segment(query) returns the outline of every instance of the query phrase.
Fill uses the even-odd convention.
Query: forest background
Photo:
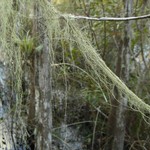
[[[12,147],[16,150],[20,148],[29,149],[49,150],[53,149],[74,150],[124,150],[128,149],[133,150],[148,150],[150,146],[150,121],[149,117],[150,111],[149,101],[150,95],[150,15],[150,2],[147,0],[100,0],[54,0],[50,2],[46,0],[33,0],[32,2],[28,0],[18,0],[6,1],[0,0],[0,30],[1,60],[7,69],[7,77],[6,84],[1,95],[2,102],[6,115],[0,120],[7,124],[10,136],[9,145],[6,141],[6,146]],[[119,18],[129,18],[129,20],[116,20]],[[139,17],[135,19],[130,20],[130,17]],[[142,18],[138,16],[146,16]]]

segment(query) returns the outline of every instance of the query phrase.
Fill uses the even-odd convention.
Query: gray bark
[[[45,31],[45,26],[40,26],[40,24],[39,22],[38,31],[42,37],[40,37],[40,42],[41,42],[43,46],[43,50],[39,53],[37,58],[38,68],[37,73],[38,71],[38,88],[39,92],[38,107],[37,111],[39,120],[38,119],[37,136],[37,149],[44,150],[52,150],[52,133],[51,135],[52,129],[52,106],[51,102],[52,96],[52,70],[51,65],[52,61],[51,52],[51,48],[50,48],[52,43],[50,43],[49,39],[46,33],[43,36],[43,34]],[[42,13],[39,9],[39,14]]]
[[[50,61],[51,63],[50,56],[50,52],[49,48],[47,44],[48,44],[48,41],[45,37],[44,41],[44,45],[45,45],[43,50],[42,55],[40,59],[40,63],[41,63],[39,67],[39,92],[40,96],[39,103],[39,132],[39,140],[40,144],[38,147],[39,149],[44,150],[51,150],[52,148],[51,141],[52,143],[52,137],[51,133],[52,129],[52,116],[51,99],[51,72]]]
[[[125,95],[121,95],[118,90],[116,86],[114,89],[114,92],[115,98],[112,98],[112,106],[108,120],[108,135],[110,138],[109,142],[106,145],[106,149],[108,150],[112,149],[113,150],[123,150],[124,146],[125,131],[126,121],[125,115],[127,103],[127,97],[126,99]],[[118,47],[118,54],[116,68],[116,72],[117,76],[123,79],[125,83],[127,83],[129,79],[130,56],[129,51],[130,53],[130,45],[132,35],[131,28],[131,21],[127,21],[126,23],[125,21],[124,32],[124,37],[122,41],[120,37],[115,37],[117,38],[119,42]],[[130,0],[123,1],[124,3],[125,18],[126,17],[130,17],[132,12],[132,3],[134,3]]]
[[[49,39],[46,33],[42,34],[45,32],[45,27],[41,25],[40,21],[38,20],[38,16],[42,16],[40,14],[40,9],[37,2],[35,0],[33,8],[34,9],[34,13],[33,26],[32,33],[34,38],[38,36],[38,45],[40,42],[43,46],[43,48],[40,52],[36,52],[34,49],[32,61],[31,76],[31,84],[30,82],[31,88],[30,87],[31,93],[31,98],[29,112],[29,127],[31,128],[31,132],[29,138],[29,142],[33,142],[29,145],[31,149],[47,150],[51,150],[52,148],[52,137],[51,133],[52,129],[52,118],[51,97],[51,90],[52,92],[51,83],[51,76],[52,78],[51,71],[51,63],[50,46]]]
[[[127,103],[127,97],[126,99],[125,95],[121,95],[119,101],[118,110],[117,108],[116,115],[116,125],[114,135],[113,148],[111,149],[116,150],[123,150],[124,146],[125,131],[126,121],[125,114]],[[131,30],[131,21],[129,21],[125,23],[124,32],[124,39],[123,52],[123,57],[122,55],[123,60],[122,75],[123,81],[127,83],[129,79],[130,60],[130,49],[132,33]],[[127,1],[124,1],[124,6],[126,17],[130,17],[132,13],[132,9],[133,1],[129,0],[125,0]]]

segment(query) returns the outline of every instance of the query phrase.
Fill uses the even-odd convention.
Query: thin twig
[[[122,18],[108,17],[103,17],[99,18],[93,17],[81,16],[77,16],[70,14],[66,14],[68,15],[62,15],[64,16],[68,16],[70,18],[78,19],[82,19],[96,21],[127,21],[132,20],[145,19],[150,18],[150,14],[136,17],[128,17]]]

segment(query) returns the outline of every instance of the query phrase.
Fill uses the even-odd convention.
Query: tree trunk
[[[52,116],[51,99],[51,70],[50,61],[51,63],[50,57],[50,53],[48,45],[47,47],[48,42],[46,38],[44,40],[44,49],[41,56],[40,63],[41,63],[39,67],[39,92],[40,96],[39,103],[39,130],[38,128],[39,136],[39,141],[40,145],[38,145],[38,148],[41,150],[51,150],[52,148],[51,144],[52,140],[51,134],[52,128]]]
[[[34,48],[30,59],[30,66],[31,64],[29,76],[30,80],[30,99],[29,104],[28,125],[28,131],[29,135],[27,139],[28,144],[29,148],[30,149],[35,150],[33,149],[46,150],[51,150],[52,148],[52,138],[51,134],[52,128],[52,118],[51,97],[51,76],[51,64],[50,45],[48,37],[46,33],[43,35],[45,31],[45,25],[43,28],[39,22],[38,17],[41,13],[38,4],[35,0],[34,5],[33,3],[34,15],[32,30],[32,35],[33,39],[38,37],[38,44],[42,42],[43,48],[40,52],[36,52]],[[36,47],[36,42],[35,45]]]
[[[39,121],[38,119],[37,138],[37,149],[44,150],[52,150],[52,133],[51,135],[52,129],[52,108],[51,104],[52,94],[52,72],[51,65],[52,61],[51,56],[51,51],[50,47],[51,43],[49,43],[49,39],[46,33],[44,34],[43,34],[45,31],[45,25],[44,27],[39,25],[38,28],[39,33],[43,36],[38,40],[40,40],[43,46],[43,50],[40,53],[37,58],[38,66],[38,76],[39,92],[38,111],[38,115]],[[40,14],[41,12],[39,11],[38,13]]]
[[[125,130],[126,120],[125,116],[125,112],[127,104],[127,99],[125,95],[121,95],[119,101],[118,110],[117,108],[116,115],[116,123],[114,136],[113,147],[112,149],[115,150],[123,150],[124,146]],[[131,40],[131,21],[127,21],[129,22],[125,22],[124,33],[124,37],[123,54],[123,60],[122,75],[122,79],[123,79],[125,83],[127,83],[129,79],[130,57],[130,53],[129,55],[130,50]],[[125,2],[124,0],[124,6],[126,17],[130,17],[132,12],[132,3],[134,3],[130,0],[126,0]]]
[[[124,146],[125,130],[126,120],[125,116],[125,112],[127,104],[127,99],[125,95],[121,95],[118,91],[116,87],[115,86],[114,91],[115,98],[112,99],[112,109],[111,109],[108,121],[108,135],[111,138],[106,147],[106,149],[119,150],[123,150]],[[130,57],[129,50],[130,52],[131,32],[131,21],[127,21],[129,22],[125,22],[124,33],[123,46],[121,43],[118,53],[118,59],[116,67],[116,74],[123,79],[125,83],[127,83],[129,79],[129,73]],[[124,5],[125,12],[125,16],[127,17],[131,16],[132,5],[132,1],[130,0],[125,0],[127,1],[123,1]]]
[[[34,150],[35,148],[35,137],[34,132],[36,123],[35,122],[35,57],[33,53],[33,57],[32,55],[31,60],[30,77],[30,86],[29,84],[30,92],[29,107],[28,122],[28,129],[27,127],[28,133],[29,135],[27,140],[28,144],[28,145],[30,148],[30,149]]]
[[[36,121],[36,110],[35,112],[36,107],[35,92],[35,82],[36,72],[35,55],[35,50],[33,46],[32,52],[29,58],[30,62],[29,83],[29,87],[30,93],[28,105],[29,105],[28,122],[27,131],[28,129],[28,134],[29,134],[27,138],[27,143],[29,147],[29,149],[30,149],[34,150],[35,148],[35,142],[36,144],[35,137]],[[36,35],[37,31],[37,23],[36,19],[34,20],[33,21],[32,30],[31,34],[32,38],[35,38],[37,34]],[[36,16],[36,11],[35,7],[36,7],[35,3],[33,7],[34,11],[34,15]]]

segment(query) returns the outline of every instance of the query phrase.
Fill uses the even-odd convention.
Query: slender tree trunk
[[[44,27],[38,26],[38,30],[41,36],[43,37],[40,37],[40,41],[41,41],[43,46],[43,50],[40,53],[38,58],[37,56],[38,66],[38,75],[39,93],[39,100],[38,104],[39,104],[38,108],[39,110],[38,114],[39,114],[38,118],[39,118],[38,122],[38,126],[37,131],[38,129],[37,142],[37,149],[42,150],[52,150],[52,133],[51,135],[52,129],[52,108],[51,104],[52,94],[52,72],[51,65],[52,61],[51,54],[51,50],[50,45],[53,43],[49,43],[49,39],[46,33],[44,34],[43,34],[45,31],[45,25]],[[42,12],[38,12],[39,14]]]
[[[110,142],[106,147],[106,149],[111,150],[109,149],[116,150],[123,150],[124,146],[125,131],[126,121],[125,112],[127,104],[127,97],[126,99],[125,95],[120,95],[120,94],[115,86],[114,91],[115,98],[112,99],[112,109],[111,109],[108,121],[108,134],[111,138]],[[129,50],[130,52],[131,32],[131,22],[129,21],[127,22],[125,22],[124,33],[123,46],[121,43],[120,49],[118,52],[118,59],[117,63],[116,74],[120,77],[127,83],[129,79],[129,73],[130,57]],[[131,16],[132,7],[132,3],[134,3],[130,0],[125,0],[127,1],[123,1],[124,5],[125,15],[127,17]]]
[[[30,148],[34,150],[35,148],[35,137],[34,133],[35,127],[35,65],[34,60],[35,62],[34,56],[34,54],[31,59],[32,59],[31,61],[30,76],[30,87],[29,85],[30,90],[30,94],[29,107],[28,123],[28,130],[29,136],[27,142],[28,140],[28,144]]]
[[[52,148],[51,142],[52,142],[51,132],[52,130],[52,116],[51,99],[51,70],[50,61],[51,63],[50,57],[50,53],[48,45],[47,47],[48,42],[46,38],[44,40],[44,45],[45,45],[41,56],[40,63],[41,63],[39,67],[39,92],[40,96],[39,107],[39,132],[39,140],[38,140],[40,144],[38,147],[40,150],[51,150]]]
[[[31,66],[30,71],[30,98],[29,105],[28,126],[28,131],[29,135],[27,141],[30,149],[35,150],[33,149],[46,150],[51,150],[52,148],[52,137],[51,133],[52,129],[52,118],[51,99],[51,95],[52,91],[51,86],[51,63],[50,46],[49,39],[46,33],[44,35],[45,30],[45,26],[41,26],[40,21],[39,23],[38,17],[41,13],[38,4],[35,0],[33,6],[34,12],[33,16],[34,16],[33,22],[32,37],[35,38],[39,37],[38,42],[38,44],[42,43],[43,47],[42,51],[37,53],[34,49],[32,55],[31,54],[30,62]],[[37,96],[36,91],[38,89],[39,96]]]
[[[35,51],[34,46],[30,57],[29,59],[30,61],[30,66],[29,81],[30,81],[29,84],[30,93],[29,102],[29,106],[28,123],[28,128],[27,128],[29,136],[28,136],[27,140],[29,148],[30,149],[34,150],[35,148],[36,141],[35,138],[36,121],[36,110],[35,89],[36,85],[35,82],[36,72],[35,55]],[[37,36],[37,20],[35,20],[37,19],[33,20],[32,30],[31,34],[33,39],[34,38]],[[33,6],[33,10],[35,17],[37,13],[36,11],[37,7],[36,9],[36,1],[35,1]]]
[[[115,150],[123,150],[124,146],[125,131],[126,121],[125,113],[127,104],[127,99],[125,95],[121,95],[120,98],[119,102],[119,106],[116,112],[116,124],[114,136],[113,147],[112,149]],[[127,83],[129,79],[130,58],[130,54],[131,36],[131,22],[129,21],[127,22],[125,22],[124,33],[124,37],[123,54],[123,60],[122,75],[122,79]],[[127,17],[131,16],[132,10],[132,0],[125,0],[127,1],[122,1],[124,2],[125,16]]]
[[[109,139],[105,149],[108,150],[112,149],[112,147],[114,139],[115,131],[116,133],[115,129],[117,125],[116,126],[117,111],[119,108],[119,102],[118,102],[120,98],[120,94],[116,86],[114,88],[114,96],[111,100],[111,103],[112,107],[110,111],[110,113],[108,119],[108,132],[107,130],[109,138]],[[121,78],[122,66],[122,61],[123,57],[122,59],[123,49],[123,42],[120,37],[116,37],[118,42],[119,42],[118,47],[117,61],[116,64],[116,75]],[[118,40],[119,39],[121,40]]]

